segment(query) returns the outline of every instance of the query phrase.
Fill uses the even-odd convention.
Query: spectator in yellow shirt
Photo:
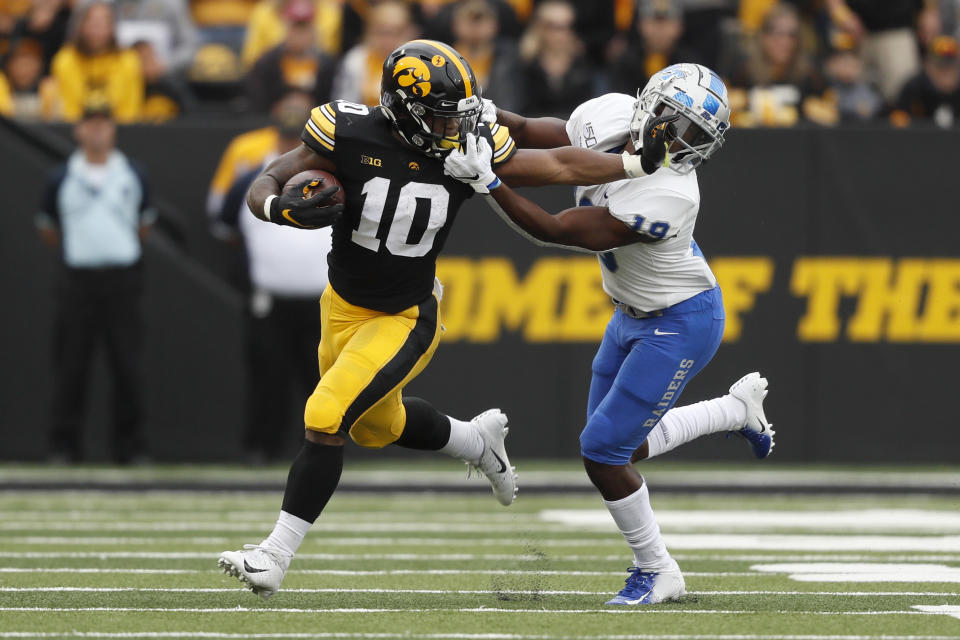
[[[10,49],[15,30],[15,26],[20,18],[27,13],[30,8],[30,0],[0,0],[0,57],[6,56]]]
[[[468,59],[476,75],[478,84],[483,87],[483,97],[493,99],[499,107],[508,111],[518,111],[520,106],[516,75],[519,60],[513,43],[504,38],[498,38],[500,27],[496,7],[488,0],[462,0],[453,8],[451,29],[455,37],[453,42],[454,48]]]
[[[238,178],[263,165],[265,158],[276,150],[283,128],[288,125],[292,114],[301,114],[300,130],[306,115],[315,104],[310,94],[299,90],[289,90],[275,101],[271,108],[271,125],[240,134],[231,141],[222,155],[210,185],[207,201],[207,213],[214,219],[221,213],[224,200],[230,188]]]
[[[396,47],[414,37],[417,32],[417,27],[414,23],[408,5],[403,2],[388,0],[370,8],[368,14],[362,43],[353,47],[344,56],[333,83],[332,95],[336,98],[372,106],[379,104],[383,61]]]
[[[824,113],[818,100],[826,88],[814,58],[809,39],[804,36],[804,26],[799,12],[792,3],[780,2],[764,16],[760,30],[750,42],[728,76],[730,103],[733,110],[732,121],[735,126],[760,126],[783,127],[794,126],[802,117],[827,124],[836,120],[836,115]],[[813,111],[807,112],[812,105]]]
[[[284,13],[287,24],[287,34],[283,42],[263,55],[248,73],[245,80],[247,96],[251,107],[258,112],[267,113],[279,97],[291,89],[298,89],[314,96],[313,105],[327,103],[330,99],[331,87],[336,66],[334,59],[319,50],[314,27],[315,8],[312,0],[296,0],[286,6]]]
[[[117,47],[113,8],[109,2],[95,1],[77,10],[67,43],[53,58],[52,74],[55,79],[61,105],[61,115],[67,121],[78,121],[82,113],[84,104],[96,101],[107,102],[117,122],[131,122],[139,119],[144,96],[144,81],[138,56],[134,51],[121,49]]]
[[[43,52],[40,44],[30,39],[22,39],[15,46],[8,56],[3,66],[3,70],[0,74],[0,114],[27,120],[39,120],[46,115],[44,108],[44,89],[49,80],[43,79]]]
[[[237,178],[261,165],[265,157],[276,147],[278,136],[277,129],[273,126],[267,126],[240,134],[233,138],[223,153],[216,169],[209,188],[207,199],[207,213],[214,217],[220,213],[225,196]]]
[[[261,0],[254,8],[249,22],[241,56],[244,67],[249,69],[266,52],[281,44],[286,35],[287,25],[284,14],[288,6],[297,0]],[[339,0],[311,0],[316,8],[313,22],[317,36],[317,43],[324,53],[334,56],[339,54],[341,41],[340,37],[342,18],[342,9]]]

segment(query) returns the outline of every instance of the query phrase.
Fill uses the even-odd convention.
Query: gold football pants
[[[360,446],[376,448],[386,446],[399,438],[404,429],[406,417],[402,401],[402,388],[426,367],[437,348],[440,332],[437,295],[432,295],[424,302],[396,314],[384,313],[349,304],[329,284],[320,299],[322,332],[318,353],[321,380],[306,402],[304,418],[306,428],[329,434],[347,434]]]

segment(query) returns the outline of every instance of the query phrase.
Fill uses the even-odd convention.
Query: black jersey
[[[382,110],[344,101],[337,101],[314,108],[301,136],[302,141],[320,155],[333,161],[346,195],[345,214],[333,229],[332,249],[328,257],[329,280],[334,289],[351,304],[388,313],[395,313],[420,303],[432,293],[434,283],[436,259],[444,244],[462,203],[474,193],[472,187],[443,174],[443,162],[427,156],[400,141]],[[480,125],[480,134],[486,137],[494,151],[493,166],[509,160],[517,148],[506,127]]]

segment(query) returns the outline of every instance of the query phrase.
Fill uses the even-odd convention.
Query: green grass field
[[[218,552],[260,540],[273,524],[280,493],[201,492],[7,491],[0,493],[0,638],[51,637],[157,638],[454,638],[479,640],[561,638],[751,639],[762,638],[822,640],[960,638],[960,512],[956,496],[847,496],[658,494],[651,482],[654,506],[671,550],[685,572],[689,594],[682,602],[643,608],[608,608],[602,603],[620,588],[630,561],[621,538],[590,494],[521,495],[513,508],[502,508],[488,495],[429,493],[336,495],[302,547],[279,594],[264,602],[218,571]]]

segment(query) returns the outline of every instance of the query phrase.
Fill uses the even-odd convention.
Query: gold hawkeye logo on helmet
[[[410,56],[407,56],[400,59],[395,65],[393,71],[393,76],[401,88],[409,88],[413,94],[419,97],[423,97],[429,94],[431,89],[430,76],[430,71],[426,63],[418,58]]]

